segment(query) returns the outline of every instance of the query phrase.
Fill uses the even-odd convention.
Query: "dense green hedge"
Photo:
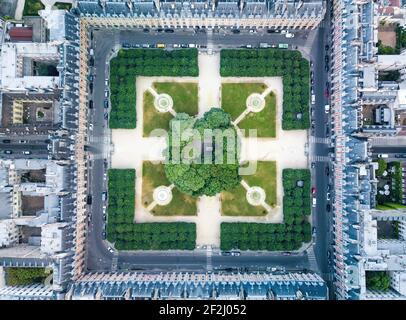
[[[196,227],[194,223],[134,223],[135,193],[135,170],[131,169],[110,169],[108,173],[109,178],[108,185],[109,194],[108,213],[107,238],[110,242],[115,243],[116,250],[160,250],[177,249],[192,250],[195,248],[196,232]]]
[[[242,77],[283,76],[283,111],[282,126],[283,130],[306,129],[310,128],[309,109],[309,63],[306,59],[302,58],[301,53],[297,51],[274,49],[230,49],[221,51],[221,64],[220,73],[222,77],[238,76]]]
[[[40,0],[25,0],[25,3],[23,12],[23,16],[39,16],[38,11],[41,10],[46,9]]]
[[[397,203],[402,204],[402,196],[403,198],[402,189],[402,169],[401,162],[397,161],[393,161],[395,162],[391,162],[391,166],[393,166],[395,171],[393,175],[393,182],[392,180],[393,188],[393,193],[394,201]]]
[[[309,242],[311,239],[311,226],[307,219],[311,212],[310,201],[310,171],[307,169],[283,169],[283,177],[284,197],[283,202],[284,224],[254,223],[221,223],[221,250],[239,249],[244,250],[266,250],[270,251],[295,250],[300,248],[303,242]],[[297,181],[303,181],[303,187],[297,187]]]
[[[45,272],[45,268],[29,268],[11,267],[9,268],[5,268],[6,276],[6,284],[10,286],[27,285],[37,283],[43,283],[47,276],[48,276]]]
[[[145,76],[198,76],[197,49],[185,49],[169,51],[162,50],[140,49],[131,49],[127,50],[121,49],[118,53],[117,57],[113,58],[110,63],[110,74],[111,108],[109,124],[112,129],[118,128],[129,129],[135,128],[136,124],[136,100],[135,77],[140,75]]]
[[[390,285],[390,276],[384,271],[366,271],[366,286],[368,289],[382,291],[386,291],[389,289]]]

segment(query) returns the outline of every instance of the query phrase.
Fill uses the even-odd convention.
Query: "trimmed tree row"
[[[169,51],[145,49],[131,49],[127,50],[121,49],[118,53],[117,57],[113,58],[110,63],[110,72],[111,108],[109,124],[110,128],[115,129],[119,128],[126,129],[133,129],[136,125],[136,93],[135,80],[136,76],[198,76],[197,49],[185,49]]]

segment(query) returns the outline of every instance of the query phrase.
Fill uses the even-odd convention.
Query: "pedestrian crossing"
[[[308,250],[307,251],[308,254],[309,268],[312,270],[317,272],[318,271],[318,267],[316,258],[314,253],[313,246]]]
[[[207,271],[212,271],[213,267],[212,266],[212,248],[211,246],[207,246],[206,256],[207,260]]]
[[[331,141],[330,138],[325,137],[327,138],[317,137],[311,136],[309,140],[310,140],[310,143],[326,144],[330,144]]]
[[[327,156],[322,156],[314,155],[310,157],[310,161],[313,162],[329,162],[332,160]]]
[[[112,259],[112,272],[116,272],[117,271],[118,261],[118,255],[114,255]]]

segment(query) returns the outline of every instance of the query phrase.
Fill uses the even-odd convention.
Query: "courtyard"
[[[284,194],[283,172],[287,169],[304,169],[308,167],[308,160],[306,154],[307,130],[282,130],[284,88],[282,76],[247,77],[233,76],[221,77],[220,72],[220,54],[198,54],[198,76],[151,76],[137,75],[135,81],[136,100],[135,105],[136,123],[135,128],[112,130],[112,141],[115,149],[112,155],[112,169],[135,169],[135,201],[133,219],[136,224],[155,223],[191,223],[196,225],[196,245],[220,247],[222,224],[236,225],[240,223],[272,225],[279,225],[284,222],[283,202]],[[165,175],[165,151],[168,147],[165,135],[157,135],[156,129],[161,129],[161,134],[168,131],[171,121],[176,115],[185,113],[189,116],[203,117],[213,108],[221,108],[230,116],[232,125],[238,134],[241,145],[240,162],[240,173],[241,181],[235,187],[212,196],[203,195],[196,197],[181,192]],[[303,197],[310,201],[307,185]],[[255,135],[249,130],[256,130]]]

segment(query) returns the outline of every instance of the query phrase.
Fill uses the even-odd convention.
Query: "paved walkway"
[[[17,0],[17,5],[15,13],[15,19],[17,20],[21,20],[23,16],[23,13],[25,4],[25,0]]]
[[[208,111],[214,107],[220,107],[221,80],[220,75],[220,53],[216,53],[211,55],[205,54],[199,54],[198,58],[199,70],[199,111],[198,116],[201,117],[204,113]]]

